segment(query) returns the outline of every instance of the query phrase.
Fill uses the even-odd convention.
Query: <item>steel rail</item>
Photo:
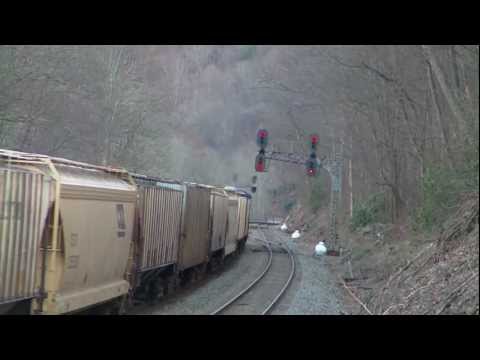
[[[270,268],[271,266],[273,254],[270,244],[267,240],[257,239],[265,243],[265,246],[268,250],[269,254],[267,263],[264,269],[260,275],[255,279],[246,287],[231,299],[211,313],[209,315],[215,315],[221,312],[237,300],[246,293],[256,284],[263,278]],[[263,237],[265,237],[262,232]]]
[[[295,272],[295,260],[293,254],[290,249],[286,246],[281,245],[282,248],[286,251],[290,258],[291,262],[291,269],[288,280],[286,281],[284,285],[280,291],[277,295],[264,311],[263,310],[262,315],[266,315],[273,307],[278,301],[284,293],[291,283]]]
[[[290,272],[288,279],[272,301],[271,301],[267,307],[260,315],[266,315],[272,309],[282,296],[285,292],[291,283],[295,273],[295,260],[293,254],[290,249],[286,246],[279,244],[266,240],[264,233],[260,231],[264,239],[257,239],[264,242],[269,252],[269,256],[267,264],[262,273],[245,288],[241,291],[235,296],[227,302],[210,314],[211,315],[215,315],[220,313],[241,297],[246,293],[265,276],[271,266],[273,254],[271,243],[279,246],[289,255],[291,263],[291,267]]]

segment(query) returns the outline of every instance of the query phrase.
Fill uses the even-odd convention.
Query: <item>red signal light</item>
[[[265,159],[263,154],[258,154],[255,161],[255,170],[258,172],[265,172]]]
[[[258,172],[264,172],[265,168],[264,162],[262,161],[257,161],[255,166],[255,170]]]
[[[317,134],[313,134],[310,136],[310,140],[313,145],[317,145],[319,141],[319,136]]]
[[[268,140],[268,131],[265,129],[259,129],[257,133],[257,144],[263,149],[267,146]]]

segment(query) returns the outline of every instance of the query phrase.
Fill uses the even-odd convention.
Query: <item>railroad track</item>
[[[272,310],[291,283],[295,272],[295,262],[293,254],[287,246],[272,242],[267,240],[263,231],[259,229],[258,233],[263,237],[261,239],[257,238],[267,250],[268,254],[265,265],[261,273],[243,289],[233,297],[215,310],[209,315],[215,315],[224,314],[228,315],[249,314],[266,315]],[[274,249],[274,246],[279,248],[280,252]],[[287,268],[289,271],[285,274]]]

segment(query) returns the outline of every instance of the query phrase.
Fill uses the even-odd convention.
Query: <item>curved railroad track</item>
[[[227,315],[250,314],[266,315],[272,310],[291,283],[295,272],[295,262],[293,254],[288,247],[281,244],[272,242],[267,240],[263,231],[258,230],[262,237],[260,240],[268,251],[268,256],[265,266],[260,274],[243,289],[233,297],[215,310],[209,315],[216,315],[223,314]],[[273,246],[277,247],[280,251],[276,250]],[[290,266],[286,265],[290,262]]]

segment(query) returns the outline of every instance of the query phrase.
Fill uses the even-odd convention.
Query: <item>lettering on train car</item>
[[[118,228],[124,230],[126,229],[125,218],[124,208],[123,204],[117,204],[117,216]]]
[[[68,266],[67,264],[68,269],[73,269],[78,267],[79,260],[79,256],[77,255],[73,256],[69,256],[68,259]]]
[[[123,204],[117,204],[117,217],[118,227],[120,231],[117,232],[117,236],[118,238],[122,238],[125,237],[125,232],[126,228],[125,217],[124,208]]]
[[[71,246],[73,247],[77,245],[78,241],[78,234],[74,233],[72,233],[71,236]]]

